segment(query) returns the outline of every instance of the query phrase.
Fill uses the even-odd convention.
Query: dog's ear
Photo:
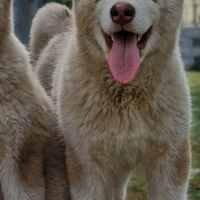
[[[13,4],[13,0],[0,0],[0,45],[5,39],[5,38],[9,36],[12,31],[13,33],[13,10],[12,8]]]

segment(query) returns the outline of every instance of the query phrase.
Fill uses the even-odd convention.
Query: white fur
[[[123,1],[123,3],[128,3],[132,5],[135,9],[136,13],[131,23],[123,25],[123,29],[127,31],[133,32],[141,36],[142,35],[152,26],[159,17],[160,16],[159,9],[159,5],[154,2],[150,0],[125,0],[127,1]],[[97,12],[101,22],[101,26],[104,32],[108,35],[113,35],[113,33],[120,31],[122,28],[119,24],[113,23],[113,22],[110,16],[110,11],[112,7],[116,4],[122,2],[119,0],[113,0],[107,1],[105,0],[101,0],[98,4],[96,8],[96,12]],[[105,42],[103,42],[102,34],[97,34],[97,39],[105,52],[108,51]],[[153,36],[148,43],[147,48],[146,47],[147,51],[154,45],[155,42],[155,38],[153,34]],[[142,52],[142,55],[141,60],[143,60],[145,52]],[[96,32],[99,32],[98,28]],[[101,45],[104,44],[103,46]]]
[[[61,138],[53,104],[39,83],[30,65],[29,56],[27,51],[14,34],[12,10],[13,0],[0,0],[0,199],[7,200],[67,200],[68,185],[65,167],[65,159],[63,154],[64,147],[61,143]]]
[[[56,100],[60,124],[65,135],[67,147],[67,167],[71,190],[72,200],[125,200],[126,186],[132,171],[136,165],[140,164],[144,167],[146,175],[149,200],[186,200],[190,163],[190,152],[189,137],[191,116],[189,87],[188,87],[180,55],[178,43],[178,36],[182,13],[183,0],[156,0],[133,0],[123,1],[132,4],[136,10],[136,15],[132,22],[126,25],[125,30],[139,34],[143,34],[153,25],[153,31],[146,47],[141,53],[141,63],[139,71],[135,79],[127,85],[122,85],[116,82],[110,73],[107,60],[109,50],[103,38],[102,29],[108,34],[120,31],[120,27],[113,23],[110,17],[110,10],[114,4],[122,1],[116,0],[100,0],[74,0],[73,10],[75,19],[74,23],[75,27],[71,27],[71,33],[64,47],[60,47],[60,55],[57,68],[54,73],[53,82],[53,96]]]

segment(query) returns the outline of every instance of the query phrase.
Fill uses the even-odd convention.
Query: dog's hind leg
[[[146,154],[144,162],[145,163],[146,177],[147,178],[148,194],[149,200],[187,200],[187,187],[189,174],[190,162],[190,146],[188,140],[175,147],[173,147],[173,151],[166,146],[158,147],[154,148],[155,146]]]
[[[52,136],[48,142],[45,149],[44,154],[45,159],[44,160],[45,183],[45,190],[46,188],[45,196],[45,200],[70,200],[70,189],[66,172],[65,155],[65,150],[64,139],[62,138],[60,133],[53,132]]]
[[[113,199],[118,200],[125,200],[126,198],[126,190],[128,182],[130,176],[130,172],[128,171],[123,173],[121,173],[123,174],[116,179],[118,180],[115,186],[115,194],[114,192],[115,198]]]
[[[0,184],[0,200],[3,200],[3,198],[1,190],[1,182]]]

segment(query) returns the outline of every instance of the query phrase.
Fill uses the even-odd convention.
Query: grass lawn
[[[200,72],[188,72],[187,75],[189,84],[190,84],[192,99],[192,108],[193,120],[192,127],[191,140],[193,159],[192,164],[193,170],[192,168],[191,179],[188,194],[190,198],[190,200],[200,200]]]
[[[189,185],[188,196],[188,200],[200,200],[200,72],[187,72],[188,81],[191,89],[192,103],[192,109],[193,119],[191,137],[192,153],[193,157],[192,164],[191,177]],[[137,169],[132,178],[129,184],[127,195],[127,200],[146,200],[147,198],[146,187],[144,175],[142,169]]]

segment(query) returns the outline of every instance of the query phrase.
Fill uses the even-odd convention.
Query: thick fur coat
[[[15,36],[14,33],[12,11],[12,0],[0,0],[0,200],[64,200],[68,199],[68,183],[67,178],[64,152],[65,148],[61,141],[62,136],[60,132],[53,106],[51,101],[35,76],[29,63],[29,55],[25,48]]]
[[[40,54],[47,45],[50,39],[57,35],[57,34],[65,32],[69,25],[70,24],[71,12],[66,6],[58,4],[59,3],[49,3],[39,10],[33,20],[31,29],[30,34],[30,42],[31,62],[33,66],[35,66],[39,58]]]
[[[71,25],[71,12],[66,6],[55,3],[48,3],[38,11],[36,15],[33,20],[30,35],[30,49],[32,65],[35,70],[37,76],[43,87],[50,96],[52,92],[53,72],[55,69],[57,64],[58,58],[60,55],[60,49],[62,49],[65,44],[65,39],[68,35],[68,31]],[[43,56],[40,56],[41,52]]]
[[[59,47],[61,56],[58,57],[56,70],[52,72],[53,76],[53,93],[58,111],[60,125],[64,133],[67,146],[67,168],[72,196],[72,200],[124,200],[126,195],[126,187],[131,173],[135,166],[139,164],[144,167],[146,177],[149,200],[186,200],[190,165],[190,150],[189,137],[191,118],[190,111],[190,95],[178,44],[178,38],[183,6],[183,0],[130,0],[122,1],[134,7],[134,19],[122,29],[142,37],[148,29],[152,31],[145,48],[140,51],[140,66],[136,77],[127,84],[118,83],[108,67],[110,50],[105,40],[105,35],[110,36],[110,41],[121,28],[118,24],[114,23],[110,13],[114,5],[121,2],[116,0],[99,0],[73,0],[73,15],[72,26],[67,37],[63,41],[63,46]]]

